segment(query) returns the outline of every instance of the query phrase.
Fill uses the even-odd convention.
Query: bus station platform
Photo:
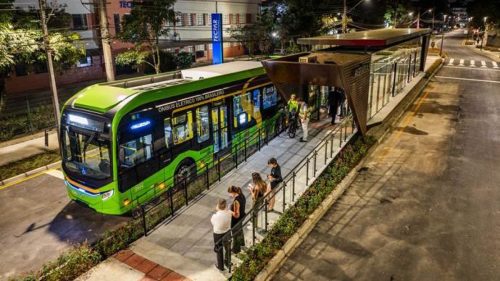
[[[252,172],[259,172],[263,176],[269,174],[270,170],[267,166],[268,158],[275,157],[280,165],[284,177],[310,153],[315,150],[322,139],[333,130],[339,128],[330,124],[330,118],[309,124],[309,142],[298,142],[302,134],[299,130],[298,136],[292,139],[284,132],[272,140],[238,167],[230,172],[192,203],[179,211],[175,217],[162,223],[147,236],[143,237],[132,244],[128,250],[122,251],[81,276],[77,280],[103,280],[111,278],[117,280],[226,280],[229,276],[227,271],[221,272],[214,267],[216,261],[211,223],[210,219],[215,210],[217,200],[221,198],[228,198],[227,188],[232,185],[241,187],[247,199],[246,209],[250,210],[252,203],[247,186],[250,182]],[[305,190],[305,172],[302,178],[297,178],[297,185],[304,187],[302,191],[297,189],[298,194]],[[282,200],[277,196],[275,208],[281,211]],[[251,245],[250,236],[245,233],[246,245]],[[276,220],[280,214],[272,215],[271,222]],[[335,147],[339,150],[340,146],[335,141]],[[323,151],[317,155],[327,155]],[[349,126],[349,134],[353,132]]]

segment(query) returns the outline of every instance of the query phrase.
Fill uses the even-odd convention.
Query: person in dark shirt
[[[270,182],[271,191],[283,181],[281,171],[281,169],[276,159],[271,157],[268,161],[268,166],[272,167],[271,168],[271,171],[269,175],[268,174],[268,179]],[[275,202],[275,196],[273,196],[269,201],[268,206],[268,210],[273,211],[274,206]]]
[[[339,88],[332,87],[329,92],[328,95],[329,113],[332,117],[331,124],[334,125],[336,120],[337,115],[339,106],[341,105],[343,94]]]
[[[233,238],[233,245],[232,249],[233,253],[237,254],[241,251],[241,247],[245,245],[243,230],[241,226],[241,222],[245,216],[246,200],[245,196],[244,196],[240,187],[231,186],[228,188],[228,192],[233,199],[233,202],[230,209],[232,212],[231,226]]]

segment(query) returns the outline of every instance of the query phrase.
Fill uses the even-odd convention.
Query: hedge
[[[359,162],[366,154],[368,150],[375,142],[374,137],[367,137],[363,139],[359,138],[355,141],[350,143],[337,155],[335,159],[316,180],[289,209],[285,211],[261,242],[248,249],[242,256],[242,263],[235,269],[231,280],[236,281],[242,281],[253,280],[277,252],[281,249],[294,233],[298,230],[308,217],[334,189],[341,181]]]

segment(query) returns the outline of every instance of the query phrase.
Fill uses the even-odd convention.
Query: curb
[[[56,168],[61,165],[61,161],[58,161],[53,163],[31,170],[26,172],[10,178],[3,180],[0,181],[0,189],[5,186],[9,184],[12,184],[29,177],[34,176],[45,171]]]
[[[362,159],[337,186],[311,215],[307,219],[297,231],[274,256],[260,272],[254,280],[259,281],[266,281],[271,280],[291,254],[296,250],[324,215],[343,194],[356,178],[359,170],[365,163],[367,159],[380,144],[387,135],[393,129],[387,129],[377,140]],[[416,98],[420,96],[427,85],[437,72],[442,68],[444,60],[441,58],[441,63],[435,68],[433,72],[429,74],[426,80],[417,92],[418,94],[414,95],[401,112],[395,116],[393,124],[398,120],[400,120],[403,115],[414,102]]]

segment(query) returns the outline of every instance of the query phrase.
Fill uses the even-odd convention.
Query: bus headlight
[[[102,199],[105,200],[109,199],[113,194],[114,192],[114,190],[110,190],[110,191],[105,192],[100,195],[102,195]]]

